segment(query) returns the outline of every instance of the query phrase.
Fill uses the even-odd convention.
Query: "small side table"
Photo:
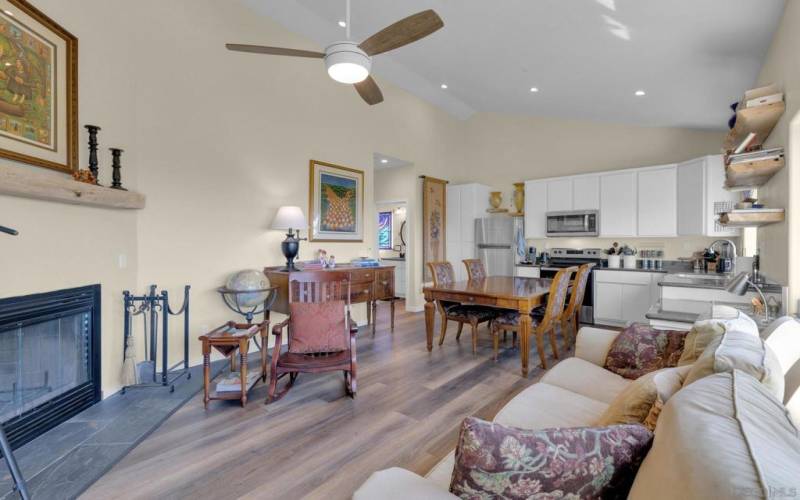
[[[247,404],[247,393],[257,384],[259,379],[266,382],[267,370],[267,348],[269,321],[267,320],[259,324],[241,324],[231,321],[199,337],[202,344],[204,375],[204,405],[206,409],[210,400],[228,400],[239,399],[243,407]],[[235,359],[238,352],[239,361],[238,365],[241,382],[241,391],[211,392],[210,367],[210,356],[212,347],[225,356],[231,358],[231,372],[236,369]],[[261,362],[261,376],[255,379],[251,385],[247,388],[247,356],[249,349],[249,342],[258,333],[261,338],[260,358]]]

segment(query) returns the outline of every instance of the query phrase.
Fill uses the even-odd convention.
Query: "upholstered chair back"
[[[461,262],[463,262],[466,268],[469,280],[475,280],[487,278],[487,274],[483,262],[479,259],[465,259]]]

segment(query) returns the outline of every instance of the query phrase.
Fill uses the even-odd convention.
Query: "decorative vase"
[[[502,192],[498,191],[495,191],[490,193],[490,204],[492,208],[496,210],[500,209],[500,207],[502,203]]]
[[[519,183],[514,183],[513,202],[517,213],[524,213],[524,183]]]

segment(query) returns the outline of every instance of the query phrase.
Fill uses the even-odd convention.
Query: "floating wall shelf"
[[[751,108],[742,109],[736,112],[737,117],[735,127],[727,134],[724,144],[724,149],[727,151],[733,151],[751,132],[756,134],[755,140],[748,146],[751,148],[762,145],[769,135],[785,111],[785,105],[783,101]]]
[[[21,166],[5,165],[0,165],[0,194],[53,201],[70,204],[85,205],[119,209],[143,209],[145,205],[145,196],[139,193],[115,189],[79,182],[60,174],[36,172]]]
[[[784,167],[785,163],[784,157],[780,156],[779,158],[735,164],[726,166],[726,188],[731,189],[742,189],[760,186],[764,184],[776,173]]]
[[[785,216],[785,209],[745,209],[743,210],[735,210],[720,214],[720,223],[729,227],[757,227],[783,221]]]

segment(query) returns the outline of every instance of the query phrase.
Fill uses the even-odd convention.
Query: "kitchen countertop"
[[[405,257],[383,257],[379,259],[381,260],[390,261],[396,261],[405,262]]]
[[[692,300],[668,299],[662,299],[655,303],[645,315],[646,318],[651,320],[684,323],[692,324],[700,317],[710,317],[712,305],[724,305],[732,307],[746,314],[754,320],[761,330],[769,324],[764,321],[763,317],[753,313],[752,308],[749,304],[741,303],[721,302],[719,301],[711,302]]]
[[[679,273],[671,273],[666,276],[663,281],[658,284],[661,286],[724,290],[736,275],[733,273],[722,275],[715,273],[694,272],[690,271]],[[764,293],[782,293],[782,285],[766,278],[759,285]],[[748,291],[756,291],[752,284],[748,286]]]

